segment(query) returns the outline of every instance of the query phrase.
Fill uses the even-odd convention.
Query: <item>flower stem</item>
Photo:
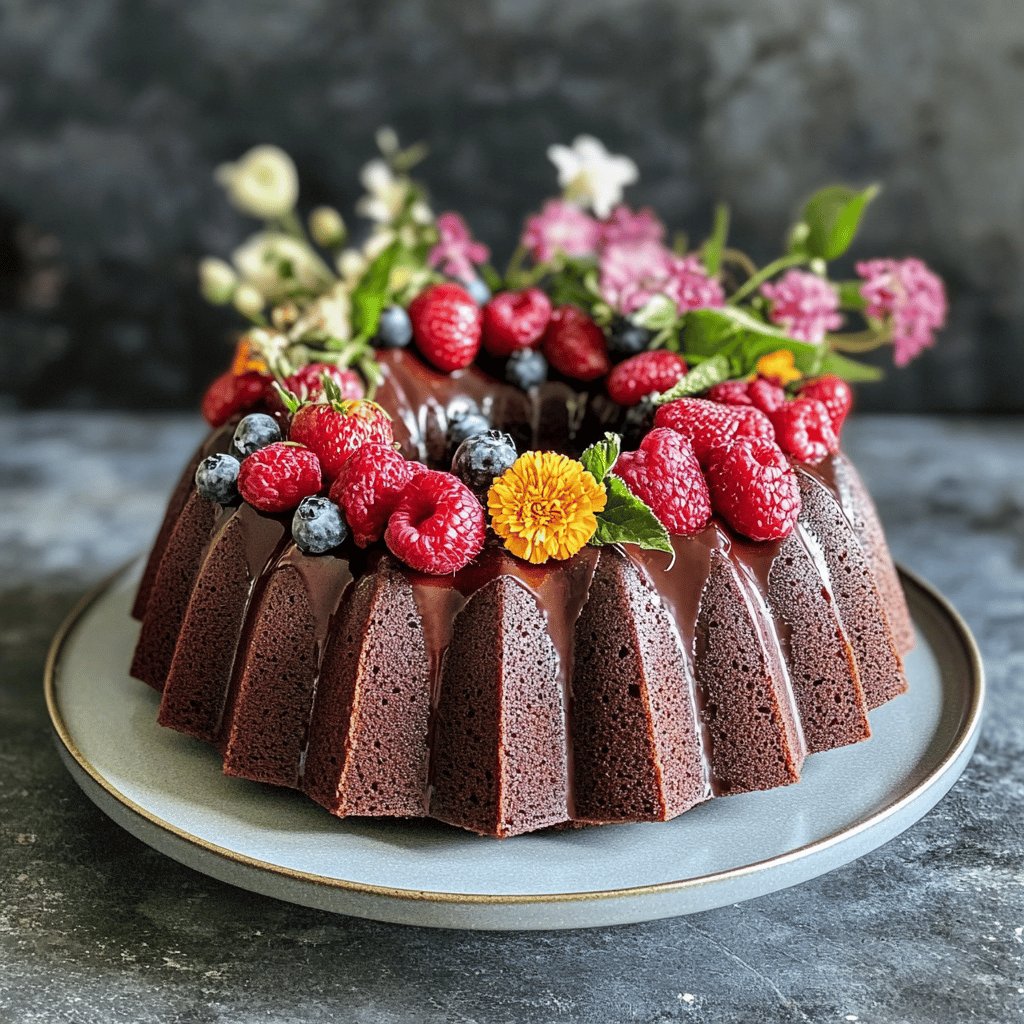
[[[504,278],[506,285],[510,284],[512,280],[520,271],[527,254],[525,246],[519,244],[512,254],[505,269]]]
[[[763,283],[782,270],[805,263],[805,257],[800,255],[788,255],[771,262],[748,278],[727,301],[731,304],[736,304],[752,292]]]
[[[881,347],[892,340],[891,331],[887,328],[877,330],[869,328],[861,331],[842,334],[827,334],[825,341],[831,350],[853,353],[865,353]]]

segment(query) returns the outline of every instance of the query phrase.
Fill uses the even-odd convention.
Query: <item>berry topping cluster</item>
[[[670,537],[699,534],[715,516],[752,541],[775,541],[792,531],[801,507],[794,462],[815,466],[835,453],[853,398],[848,380],[869,380],[879,371],[848,357],[891,342],[899,365],[930,345],[946,317],[945,294],[940,280],[917,259],[857,262],[858,281],[830,280],[830,264],[845,253],[876,190],[829,186],[808,199],[782,256],[761,268],[728,243],[728,216],[721,210],[709,237],[692,250],[649,209],[628,206],[623,190],[639,176],[636,166],[589,137],[549,149],[563,192],[527,218],[519,245],[504,270],[491,264],[491,253],[457,212],[433,213],[425,190],[409,173],[423,153],[381,134],[382,158],[367,166],[358,210],[374,223],[361,246],[352,246],[340,212],[319,206],[304,224],[296,207],[296,170],[285,153],[265,147],[260,165],[290,184],[277,193],[263,181],[245,182],[249,161],[234,164],[229,193],[236,205],[266,222],[226,260],[205,259],[200,268],[203,291],[212,302],[232,305],[251,321],[227,372],[210,384],[201,408],[211,426],[237,423],[230,451],[204,458],[195,474],[200,495],[223,505],[242,500],[269,516],[291,514],[294,543],[308,554],[383,543],[406,565],[425,573],[453,573],[478,556],[488,536],[532,563],[570,557],[585,544],[631,544],[671,551]],[[398,449],[388,413],[372,400],[380,384],[400,385],[402,372],[490,380],[496,401],[456,408],[432,394],[427,403],[435,432],[428,446],[443,467],[408,461]],[[578,396],[585,430],[615,428],[579,455],[518,450],[500,408],[524,407],[523,390],[535,413],[567,386]]]

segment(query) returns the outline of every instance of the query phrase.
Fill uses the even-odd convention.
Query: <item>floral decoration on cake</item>
[[[781,540],[793,529],[801,504],[792,461],[816,465],[835,453],[852,400],[851,382],[874,380],[880,372],[855,357],[888,343],[899,367],[933,344],[947,314],[941,280],[918,259],[873,259],[855,263],[857,279],[832,280],[828,266],[847,251],[877,188],[824,187],[806,202],[780,256],[762,267],[729,244],[729,211],[718,206],[709,235],[697,245],[667,227],[651,209],[628,206],[623,191],[639,179],[637,166],[587,135],[548,149],[561,192],[526,218],[518,245],[503,269],[456,211],[434,213],[426,189],[410,173],[426,153],[422,146],[402,148],[393,132],[383,128],[377,139],[381,155],[364,166],[357,213],[370,224],[352,236],[340,212],[324,205],[300,219],[298,175],[290,157],[274,146],[257,147],[216,173],[234,206],[264,222],[227,260],[211,257],[200,262],[201,290],[212,303],[231,304],[248,321],[228,369],[211,384],[202,412],[213,427],[236,421],[231,450],[205,458],[195,475],[200,494],[223,505],[243,500],[265,514],[291,514],[295,544],[310,555],[382,542],[404,563],[420,573],[447,574],[469,565],[491,541],[531,564],[569,559],[587,545],[632,544],[671,553],[671,537],[697,535],[715,514],[753,541]],[[470,366],[534,397],[550,380],[566,383],[602,409],[608,431],[581,453],[526,451],[477,408],[447,411],[449,465],[430,468],[401,455],[387,413],[372,400],[383,379],[379,352],[406,348],[439,374],[465,374]]]

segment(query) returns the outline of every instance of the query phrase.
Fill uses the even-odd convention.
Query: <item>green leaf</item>
[[[581,454],[580,461],[584,467],[598,482],[602,482],[611,470],[617,460],[621,450],[621,439],[619,435],[609,432],[604,435],[604,439],[591,445]]]
[[[742,376],[754,371],[757,360],[763,355],[783,349],[793,352],[795,364],[805,376],[818,373],[825,346],[809,344],[790,337],[777,327],[763,322],[746,310],[731,306],[721,308],[696,310],[686,314],[683,333],[683,356],[707,357],[719,354],[728,356],[732,362],[733,376]]]
[[[856,280],[834,283],[839,295],[840,305],[843,309],[861,311],[865,309],[867,304],[861,293],[863,281]]]
[[[381,313],[390,301],[388,286],[391,272],[403,253],[403,248],[400,242],[396,241],[383,250],[371,263],[351,295],[353,321],[355,329],[359,334],[369,338],[376,334]]]
[[[711,234],[704,243],[701,250],[701,260],[709,275],[713,276],[718,273],[721,265],[721,257],[726,243],[729,227],[730,214],[728,205],[720,202],[715,209],[714,219]]]
[[[642,548],[671,553],[673,549],[667,530],[646,504],[630,491],[625,483],[618,476],[610,475],[604,481],[607,493],[607,503],[605,509],[597,515],[598,527],[590,543],[599,546],[611,544],[634,544]]]
[[[820,374],[834,374],[850,382],[868,382],[880,380],[884,375],[882,369],[852,360],[834,351],[825,353],[820,366]]]
[[[837,258],[847,250],[852,242],[867,204],[879,193],[879,186],[873,184],[860,191],[844,186],[837,185],[823,188],[810,197],[803,210],[802,221],[807,227],[807,234],[802,244],[809,256],[830,260]]]
[[[655,399],[655,405],[662,405],[681,398],[699,395],[713,386],[732,377],[732,363],[727,355],[717,354],[701,360],[697,366],[686,374],[678,383]]]
[[[660,331],[674,328],[679,318],[676,305],[668,296],[659,294],[653,296],[640,308],[630,315],[630,320],[637,325],[652,331]]]

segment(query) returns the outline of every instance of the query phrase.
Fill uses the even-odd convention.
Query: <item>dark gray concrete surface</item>
[[[865,1024],[1011,1024],[1024,1010],[1024,421],[863,416],[847,426],[847,446],[875,492],[896,557],[937,584],[959,606],[980,640],[991,684],[989,712],[977,754],[952,792],[909,832],[857,862],[795,889],[688,918],[606,930],[520,935],[428,931],[347,919],[279,903],[209,880],[148,849],[111,824],[82,794],[63,770],[51,741],[40,688],[43,660],[51,633],[82,591],[148,542],[172,479],[200,427],[196,418],[151,418],[105,415],[35,415],[0,418],[0,639],[0,1022],[235,1024],[357,1021],[366,1024],[527,1024],[562,1021]]]
[[[1024,411],[1024,235],[1024,10],[1018,0],[567,0],[393,0],[266,0],[171,3],[166,0],[10,0],[0,8],[0,274],[0,400],[38,406],[187,406],[226,359],[218,344],[230,317],[206,307],[195,292],[194,261],[207,251],[226,255],[246,230],[212,182],[213,167],[261,141],[284,145],[297,159],[306,200],[351,207],[376,126],[390,121],[406,139],[425,139],[434,153],[423,169],[440,209],[458,207],[504,257],[524,215],[554,186],[544,147],[588,131],[636,159],[643,176],[631,198],[656,205],[671,224],[703,238],[715,198],[733,204],[736,239],[762,261],[774,255],[801,199],[832,181],[885,183],[854,256],[919,254],[947,278],[954,302],[950,329],[935,355],[864,396],[877,409]]]

